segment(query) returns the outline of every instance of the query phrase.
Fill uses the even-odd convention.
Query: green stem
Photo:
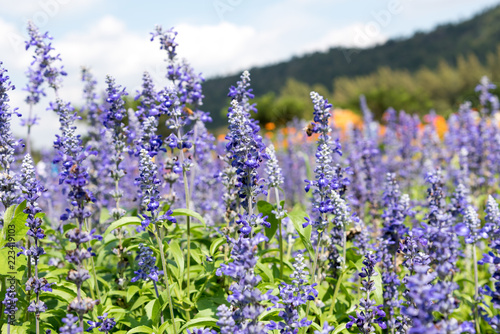
[[[287,258],[289,261],[291,254],[291,253],[293,246],[293,240],[291,235],[289,235],[288,240]]]
[[[318,239],[315,253],[315,257],[313,265],[311,272],[311,284],[312,284],[316,283],[316,279],[315,274],[318,260],[319,256],[319,249],[322,235],[323,231],[321,231],[318,236]],[[306,310],[306,319],[308,318],[310,306],[310,300],[307,301]],[[307,330],[309,326],[305,327],[304,328],[304,334]]]
[[[155,281],[153,281],[153,283],[155,291],[156,296],[159,301],[160,301],[160,297],[158,291],[157,285]],[[164,319],[163,312],[161,312],[161,321],[162,325],[164,323]]]
[[[93,279],[97,296],[101,303],[105,302],[102,299],[98,285],[97,277],[94,260],[93,261],[93,257],[90,257],[90,262],[92,267]],[[86,227],[88,232],[91,230],[89,225],[90,223],[88,219],[85,222]],[[93,299],[95,299],[95,297],[94,292],[92,288],[90,288],[91,294]],[[89,241],[87,246],[91,246]]]
[[[163,275],[166,287],[167,297],[168,297],[169,307],[171,318],[173,324],[174,334],[177,334],[177,330],[176,328],[174,315],[172,299],[171,297],[169,284],[170,276],[167,265],[163,249],[163,245],[161,239],[160,241],[159,235],[160,231],[159,230],[158,225],[155,221],[155,225],[156,231],[154,234],[157,241],[159,247],[162,264],[164,275]]]
[[[2,282],[2,286],[0,292],[2,293],[6,293],[7,291],[7,276],[5,276],[3,281]],[[0,321],[1,321],[4,315],[3,308],[4,304],[2,303],[0,303]]]
[[[336,302],[340,286],[343,276],[345,272],[346,254],[346,231],[345,233],[346,228],[344,224],[343,227],[343,256],[342,269],[336,284],[333,297],[332,298],[332,302],[329,311],[329,316],[333,315],[333,310],[335,307]]]
[[[191,223],[190,216],[186,216],[187,226],[187,279],[186,283],[187,283],[186,289],[187,293],[187,298],[190,299],[190,261],[191,257],[190,254],[191,244],[190,246],[191,241],[190,224]],[[183,168],[183,175],[185,194],[186,208],[190,210],[190,202],[189,187],[186,172]],[[187,320],[190,321],[190,312],[187,312]],[[182,152],[181,154],[183,160],[184,160]]]
[[[283,245],[282,222],[282,218],[280,217],[278,221],[279,231],[279,238],[280,258],[280,278],[283,279],[283,252],[284,254]],[[277,205],[277,212],[280,213],[282,209],[279,196],[279,192],[277,187],[274,188],[275,192],[275,196]]]
[[[212,274],[207,277],[207,278],[204,282],[202,286],[198,291],[194,298],[193,299],[193,304],[196,304],[199,299],[204,291],[208,283],[214,276],[213,274]]]
[[[479,321],[478,303],[479,297],[479,290],[478,275],[477,254],[476,249],[476,245],[472,243],[474,272],[475,293],[474,304],[475,304],[474,308],[474,312],[476,329],[476,333],[479,334],[481,333]]]
[[[332,301],[328,314],[328,316],[329,318],[332,314],[333,316],[333,310],[335,307],[336,302],[339,290],[344,274],[344,270],[342,270],[336,283],[336,284],[333,297],[332,296]]]
[[[27,258],[27,277],[28,281],[30,279],[32,275],[31,260],[31,255],[28,255]],[[26,249],[30,249],[31,247],[31,238],[28,236],[26,236],[27,241],[27,245]],[[27,299],[28,305],[30,304],[31,295],[31,291],[32,290],[28,291],[26,295]],[[25,321],[28,321],[29,319],[29,313],[27,309],[26,310],[26,314]]]

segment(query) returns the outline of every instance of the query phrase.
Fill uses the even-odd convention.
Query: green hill
[[[372,73],[383,67],[395,70],[406,70],[413,72],[424,67],[432,69],[437,68],[440,62],[444,61],[452,66],[456,65],[458,57],[462,55],[476,55],[481,63],[485,62],[488,53],[495,52],[500,42],[500,5],[484,11],[470,19],[459,23],[440,25],[430,32],[425,33],[417,32],[411,38],[389,40],[384,44],[364,49],[331,48],[328,52],[317,52],[299,57],[295,57],[288,61],[263,67],[251,68],[252,86],[257,97],[270,92],[278,93],[282,90],[288,80],[293,79],[309,85],[320,84],[335,92],[333,81],[340,77],[353,77],[367,75]],[[228,104],[227,92],[229,87],[235,84],[239,77],[239,73],[231,76],[219,77],[207,80],[204,85],[204,109],[211,112],[214,119],[213,128],[225,124],[225,119],[220,111]]]

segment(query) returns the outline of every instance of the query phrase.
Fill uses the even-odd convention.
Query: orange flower
[[[386,132],[386,127],[387,126],[381,125],[379,127],[379,136],[384,136]]]
[[[225,141],[225,136],[227,135],[223,134],[219,134],[217,137],[217,139],[220,143],[221,142]]]
[[[333,114],[332,121],[334,126],[344,132],[348,129],[349,126],[362,126],[362,120],[361,116],[357,114],[350,110],[344,109],[334,109]]]
[[[267,131],[271,131],[275,129],[276,127],[274,123],[270,122],[269,122],[265,124],[265,128]]]
[[[437,132],[440,138],[443,139],[444,135],[448,130],[447,122],[446,121],[444,117],[440,115],[436,115],[433,122]]]

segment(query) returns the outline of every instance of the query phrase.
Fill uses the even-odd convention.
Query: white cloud
[[[73,12],[78,12],[80,13],[84,10],[92,8],[95,4],[102,0],[25,0],[21,1],[5,0],[0,0],[0,8],[8,8],[8,12],[12,15],[21,16],[26,20],[29,19],[36,20],[38,15],[43,13],[49,17],[53,17],[59,14],[63,13],[65,14]]]
[[[304,48],[304,50],[309,52],[316,51],[324,51],[333,46],[354,47],[364,48],[386,42],[389,37],[384,34],[380,26],[375,24],[375,21],[371,21],[367,23],[356,23],[340,28],[335,28],[328,31],[318,39],[307,44]]]
[[[180,57],[186,58],[198,72],[203,72],[205,76],[231,73],[255,66],[281,61],[293,53],[297,54],[327,48],[333,45],[356,46],[367,46],[384,41],[386,37],[381,35],[365,41],[356,42],[356,33],[366,27],[360,23],[337,29],[333,29],[313,36],[308,43],[297,43],[292,29],[301,29],[293,25],[293,20],[288,17],[276,20],[269,26],[262,29],[225,22],[209,25],[181,24],[175,27],[179,33],[177,39],[179,43],[178,52]],[[71,101],[76,105],[82,103],[81,94],[80,69],[82,65],[89,66],[98,80],[101,90],[105,89],[104,79],[107,74],[113,75],[118,83],[126,87],[132,97],[140,87],[142,72],[148,69],[158,86],[165,85],[165,52],[159,49],[158,42],[151,42],[148,34],[140,34],[131,30],[124,21],[108,15],[88,25],[87,30],[70,31],[54,40],[53,45],[60,54],[68,75],[65,79],[60,95],[63,99]],[[21,33],[12,25],[0,20],[0,31],[9,33],[1,33],[0,46],[5,51],[8,46],[13,51],[6,53],[5,63],[19,87],[24,86],[26,80],[22,74],[30,62],[31,52],[24,52]],[[42,116],[41,125],[34,127],[35,146],[50,146],[58,129],[57,117],[44,110],[48,99],[45,99],[37,109],[37,113]],[[23,106],[24,92],[18,88],[12,95],[12,105]],[[26,130],[15,126],[16,133],[23,136]],[[18,41],[17,47],[13,47],[12,36]],[[289,13],[294,17],[299,13]],[[20,112],[27,112],[23,107]]]

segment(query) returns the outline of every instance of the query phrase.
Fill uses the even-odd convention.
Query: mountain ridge
[[[481,62],[485,61],[488,53],[494,52],[500,42],[500,4],[482,11],[471,18],[457,23],[442,24],[428,32],[416,32],[410,37],[400,37],[389,40],[385,43],[364,49],[356,48],[333,47],[325,52],[315,52],[300,56],[294,56],[290,60],[264,66],[254,67],[250,69],[253,92],[258,96],[271,92],[278,93],[288,79],[292,78],[310,85],[321,84],[333,92],[333,79],[341,77],[354,77],[370,74],[382,67],[388,67],[392,69],[403,69],[413,72],[423,67],[436,68],[441,60],[455,65],[458,57],[472,54],[476,55]],[[220,111],[228,104],[227,94],[230,86],[235,84],[239,79],[239,74],[235,74],[208,79],[203,86],[205,98],[204,103],[204,109],[210,111],[214,120],[213,127],[224,125],[226,121]]]

